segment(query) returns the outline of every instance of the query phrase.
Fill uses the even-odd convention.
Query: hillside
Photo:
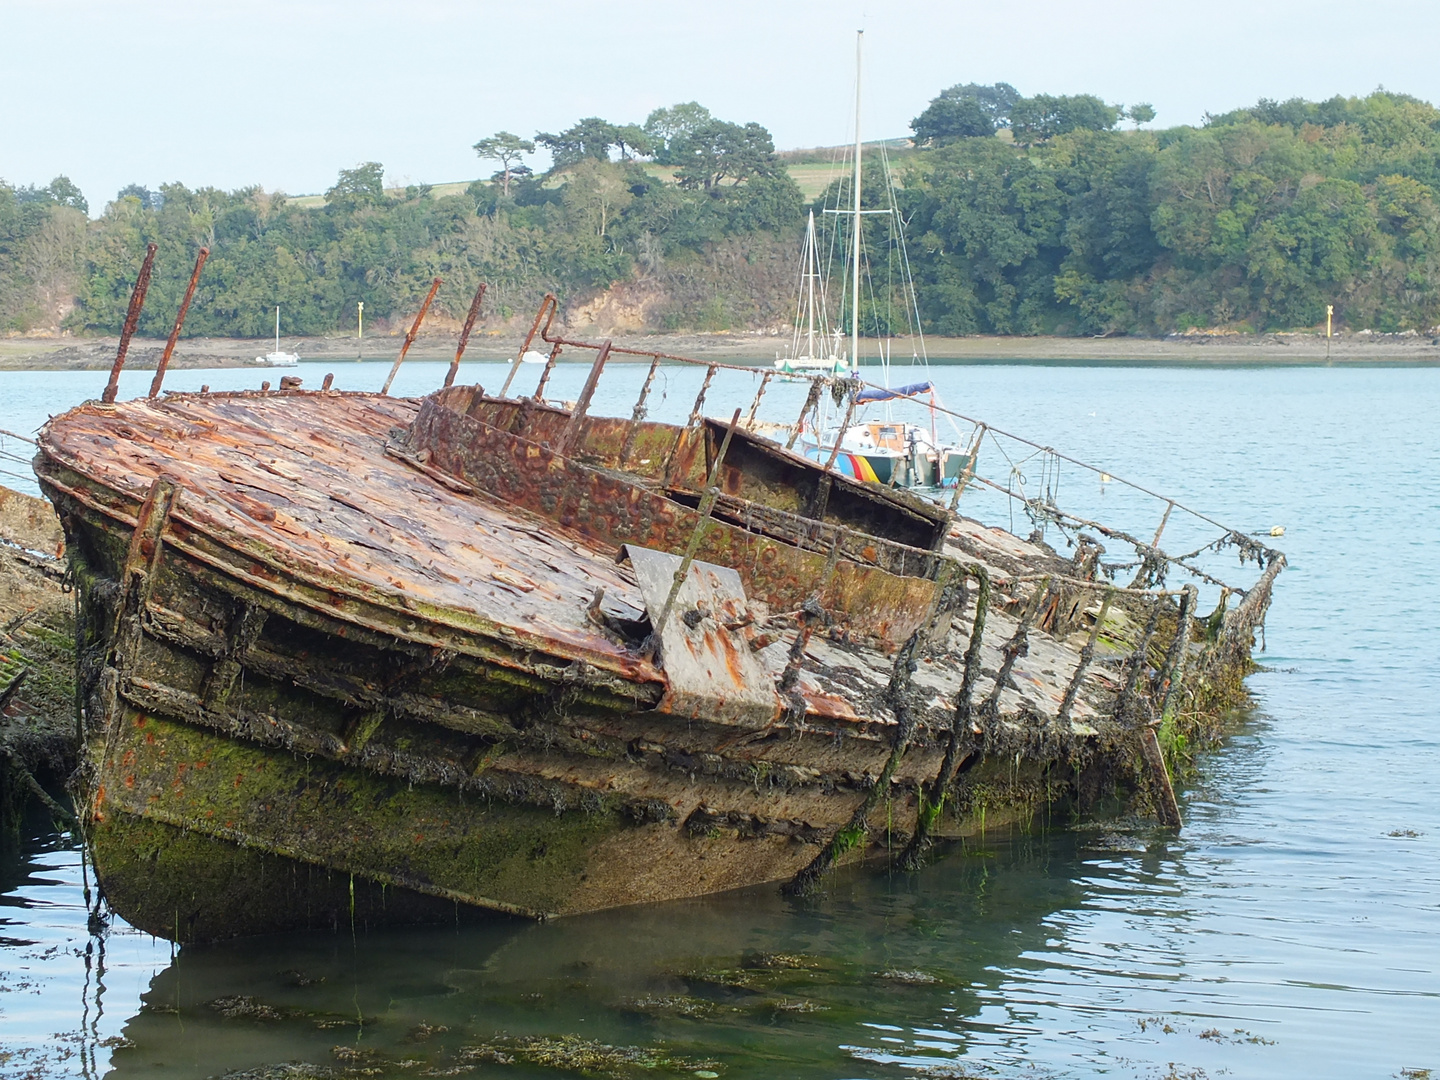
[[[436,324],[461,317],[479,280],[490,283],[486,320],[491,329],[523,316],[546,290],[560,295],[568,319],[635,332],[773,331],[789,319],[803,212],[849,201],[823,150],[776,154],[764,127],[717,122],[703,110],[702,122],[650,143],[645,129],[587,118],[551,139],[558,165],[542,177],[514,162],[490,179],[385,191],[377,162],[344,171],[325,195],[293,199],[256,189],[130,188],[89,221],[78,192],[61,177],[44,190],[0,188],[0,328],[9,333],[112,333],[119,326],[145,243],[161,249],[141,332],[164,336],[200,244],[212,252],[185,332],[205,336],[262,337],[280,305],[288,334],[323,335],[352,329],[362,302],[367,326],[380,333],[411,316],[434,276],[443,278]],[[1339,330],[1430,331],[1440,316],[1440,109],[1412,97],[1380,90],[1364,98],[1259,103],[1191,127],[1139,129],[1154,111],[1138,105],[1127,113],[1087,95],[1024,98],[1000,84],[946,89],[916,120],[916,148],[889,145],[925,330],[940,335],[1164,335],[1199,329],[1255,334],[1323,326],[1328,306]],[[902,331],[905,302],[888,283],[865,298],[861,317],[867,335]],[[866,183],[866,208],[881,209],[884,180],[872,153]],[[889,218],[867,218],[866,250],[885,251]],[[835,228],[835,216],[818,214],[822,229]],[[1125,114],[1138,128],[1116,129]]]

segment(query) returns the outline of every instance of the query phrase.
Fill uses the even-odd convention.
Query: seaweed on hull
[[[1221,584],[1192,554],[1172,558],[1160,546],[1010,491],[1031,517],[1077,537],[1074,557],[956,514],[959,487],[943,503],[840,475],[760,433],[788,430],[760,419],[768,375],[749,410],[726,423],[704,417],[704,395],[726,366],[712,362],[686,424],[648,421],[645,401],[660,362],[694,363],[657,354],[630,417],[593,416],[589,406],[613,348],[560,339],[539,316],[530,337],[597,354],[580,400],[564,408],[536,391],[524,398],[453,384],[419,400],[325,389],[185,394],[82,406],[52,420],[41,434],[34,469],[62,521],[82,619],[77,634],[85,740],[79,804],[107,902],[138,927],[182,941],[343,922],[453,917],[457,906],[541,918],[782,881],[803,892],[839,862],[898,847],[918,866],[928,844],[1068,801],[1080,812],[1115,798],[1180,825],[1162,747],[1227,704],[1240,688],[1283,556],[1227,529],[1220,536],[1263,567],[1247,590]],[[1196,587],[1166,588],[1165,574],[1184,572],[1223,592],[1213,617],[1198,619]],[[1120,585],[1098,539],[1136,546],[1136,578]],[[974,468],[960,484],[1004,489]],[[855,383],[820,384],[853,396]]]

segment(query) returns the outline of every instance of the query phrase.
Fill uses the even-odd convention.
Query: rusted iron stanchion
[[[1188,649],[1190,634],[1190,625],[1195,606],[1198,602],[1198,589],[1192,584],[1183,587],[1177,630],[1167,665],[1167,676],[1162,689],[1163,694],[1159,720],[1162,725],[1173,715],[1178,704],[1188,660]]]
[[[711,364],[707,369],[702,385],[695,401],[686,426],[691,429],[698,424],[703,414],[703,408],[706,397],[717,369],[716,364]]]
[[[968,451],[968,459],[965,467],[957,481],[955,490],[950,502],[950,511],[956,510],[960,496],[965,488],[974,476],[976,464],[980,447],[987,429],[985,424],[981,423],[977,425],[976,432]]]
[[[536,388],[532,396],[533,400],[543,400],[544,391],[556,363],[563,350],[563,345],[555,344],[552,348],[551,352],[543,369]]]
[[[1077,665],[1063,697],[1056,716],[1057,725],[1069,720],[1072,709],[1083,682],[1084,676],[1091,662],[1110,607],[1115,594],[1115,589],[1109,589],[1105,593],[1094,625],[1081,651]]]
[[[832,469],[840,450],[840,443],[853,418],[859,388],[853,386],[844,420],[835,435],[835,439],[806,515],[819,520],[823,520],[833,486]],[[817,450],[819,446],[820,435],[817,427],[816,437]]]
[[[628,423],[625,438],[619,460],[619,465],[623,468],[628,462],[633,449],[639,425],[647,415],[646,403],[656,374],[662,358],[659,354],[655,354]]]
[[[176,317],[175,322],[158,365],[148,396],[153,399],[158,396],[166,371],[179,337],[188,308],[192,300],[202,268],[209,255],[209,248],[202,246],[199,250],[194,268]]]
[[[795,639],[788,654],[786,666],[777,682],[777,691],[782,698],[788,698],[797,681],[805,653],[815,626],[825,617],[822,602],[837,567],[841,544],[842,530],[835,526],[825,567],[815,590],[802,606],[797,616],[800,625]],[[803,715],[804,705],[802,700],[790,703]]]
[[[792,450],[802,429],[805,418],[818,404],[820,394],[824,384],[822,379],[811,380],[810,387],[798,418],[786,444],[786,450]]]
[[[774,371],[766,371],[763,376],[751,406],[744,425],[748,430],[753,428],[760,403],[770,382],[774,375]]]
[[[828,473],[832,469],[840,450],[840,443],[852,423],[858,396],[859,389],[856,385],[851,391],[844,420],[836,433],[834,445],[824,467],[824,471]],[[819,439],[819,433],[817,429],[817,446]]]
[[[1002,662],[990,694],[979,710],[983,721],[993,721],[998,715],[1003,692],[1008,683],[1015,664],[1019,658],[1028,655],[1029,644],[1028,639],[1030,626],[1055,589],[1053,578],[1048,577],[1038,584],[1018,623],[1015,633],[1002,649]]]
[[[1130,657],[1126,682],[1118,698],[1114,715],[1116,720],[1124,722],[1129,714],[1142,672],[1145,666],[1149,647],[1157,628],[1163,597],[1156,597],[1153,602],[1150,614],[1140,640]]]
[[[479,314],[484,296],[488,286],[484,281],[479,284],[461,331],[455,356],[449,368],[443,384],[446,388],[452,386],[457,375],[462,356],[466,347],[475,322]]]
[[[557,454],[565,454],[586,414],[596,386],[610,354],[610,343],[608,339],[602,346],[592,367],[568,422],[553,448]]]
[[[985,568],[977,564],[964,571],[977,579],[976,608],[968,645],[964,656],[962,682],[956,697],[952,719],[941,764],[927,789],[922,787],[918,794],[916,830],[900,860],[902,868],[915,869],[930,843],[930,836],[939,820],[951,786],[954,781],[961,738],[970,734],[973,721],[974,701],[974,688],[980,672],[984,630],[990,595],[990,578]]]
[[[417,336],[422,322],[442,282],[441,278],[437,277],[432,280],[430,289],[416,316],[413,324],[406,336],[399,354],[390,371],[381,390],[381,395],[387,395],[394,379],[409,349]]]
[[[700,423],[703,415],[703,408],[706,397],[717,369],[717,365],[712,363],[708,366],[704,380],[695,401],[685,427],[676,437],[664,470],[664,481],[667,486],[673,485],[674,480],[673,472],[686,436]]]
[[[498,397],[505,398],[518,369],[538,332],[548,310],[552,321],[559,303],[553,293],[546,293],[530,329],[512,364]],[[607,340],[604,347],[608,350],[609,344]]]
[[[652,628],[652,653],[658,645],[660,637],[669,618],[681,587],[686,579],[700,544],[708,527],[719,492],[717,486],[722,465],[740,419],[741,409],[736,409],[706,481],[705,492],[699,507],[699,518],[688,542],[680,564],[676,569],[670,590],[664,605]]]
[[[157,247],[156,243],[148,243],[143,263],[133,289],[121,335],[117,355],[101,399],[105,403],[114,403],[117,394],[119,377],[124,364],[130,342],[135,332],[149,282]]]
[[[1167,500],[1166,507],[1160,523],[1151,542],[1151,547],[1157,547],[1173,510],[1175,508],[1175,504],[1173,500]]]

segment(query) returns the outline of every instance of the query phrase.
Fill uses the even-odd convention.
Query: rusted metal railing
[[[202,246],[199,250],[194,268],[176,316],[175,322],[156,370],[148,395],[152,399],[158,396],[170,361],[177,343],[188,309],[193,298],[201,271],[209,255],[209,248]]]
[[[124,365],[130,342],[136,330],[150,279],[157,248],[156,243],[148,243],[146,254],[136,281],[122,329],[117,355],[101,399],[105,403],[113,403],[117,397],[119,377]]]
[[[443,386],[448,387],[453,385],[472,330],[479,314],[487,286],[486,282],[481,282],[478,286],[462,328],[454,358],[447,372]]]
[[[406,336],[401,349],[380,391],[381,395],[388,395],[392,383],[418,333],[427,312],[442,282],[441,278],[435,276],[427,295],[418,312],[411,328]]]

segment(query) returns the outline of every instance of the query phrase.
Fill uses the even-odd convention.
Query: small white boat
[[[820,273],[813,210],[809,215],[801,263],[800,284],[791,341],[786,351],[775,359],[775,367],[782,375],[823,373],[842,376],[848,370],[848,363],[839,344],[841,333],[838,328],[832,332],[827,325],[828,318],[824,279]]]
[[[275,321],[275,346],[271,353],[256,357],[253,362],[257,365],[277,367],[292,367],[297,365],[300,360],[299,354],[280,351],[280,309],[277,305]]]
[[[522,363],[533,364],[544,364],[548,362],[549,358],[547,354],[531,349],[521,355],[520,360]]]

